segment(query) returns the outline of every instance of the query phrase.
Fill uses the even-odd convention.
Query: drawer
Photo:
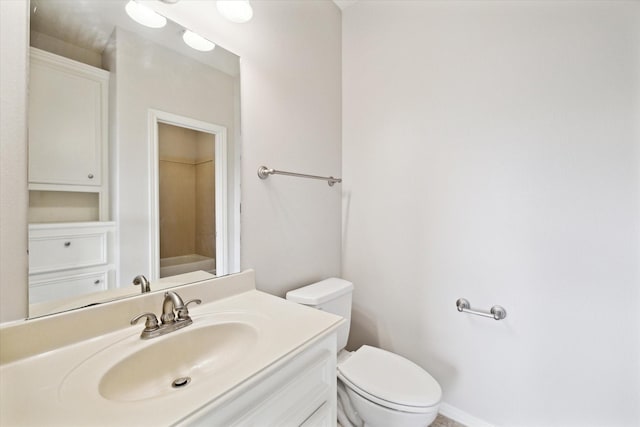
[[[30,274],[101,265],[107,264],[107,232],[97,232],[99,233],[35,237],[29,238],[29,270]]]
[[[107,271],[101,272],[64,276],[57,278],[40,281],[36,281],[30,278],[29,289],[29,303],[32,304],[57,299],[72,297],[94,292],[102,291],[107,289]]]

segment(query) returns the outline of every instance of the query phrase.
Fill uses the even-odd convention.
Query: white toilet
[[[348,321],[338,331],[338,418],[343,427],[350,425],[372,427],[426,427],[436,418],[442,393],[440,386],[432,376],[419,366],[403,357],[384,350],[366,345],[351,353],[345,350],[350,326],[353,283],[337,278],[331,278],[288,292],[286,296],[288,300],[339,315]]]

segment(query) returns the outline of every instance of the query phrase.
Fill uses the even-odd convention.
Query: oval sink
[[[189,382],[197,382],[203,377],[224,370],[241,361],[253,343],[257,342],[258,332],[251,324],[236,322],[229,322],[193,328],[193,325],[177,332],[170,333],[154,342],[150,340],[149,345],[129,355],[110,368],[102,377],[99,384],[99,393],[106,399],[118,401],[136,401],[156,397],[188,387]],[[182,380],[189,377],[189,381]]]
[[[214,388],[220,382],[243,368],[249,358],[264,345],[264,332],[260,324],[263,317],[244,313],[221,313],[223,314],[194,318],[193,324],[184,328],[150,340],[140,340],[139,331],[104,348],[78,365],[66,375],[59,388],[59,396],[62,401],[73,401],[95,397],[102,400],[117,402],[130,402],[163,397],[175,392],[181,395],[191,389],[197,393]]]

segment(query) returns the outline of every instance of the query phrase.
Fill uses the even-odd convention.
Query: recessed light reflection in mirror
[[[166,18],[147,7],[134,0],[130,0],[125,7],[127,14],[135,21],[144,26],[152,28],[161,28],[165,26],[167,22]]]
[[[244,23],[250,21],[253,15],[253,10],[248,0],[218,0],[216,3],[216,8],[221,15],[228,20],[235,23]]]
[[[210,51],[214,49],[216,45],[212,42],[206,39],[198,34],[193,32],[189,30],[185,30],[183,34],[183,39],[186,44],[190,47],[196,50],[205,52]]]

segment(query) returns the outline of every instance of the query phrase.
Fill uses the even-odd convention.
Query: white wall
[[[364,2],[355,4],[343,12],[343,169],[344,173],[343,276],[355,283],[352,347],[370,342],[406,355],[430,371],[444,388],[445,410],[470,422],[509,426],[636,426],[640,424],[639,284],[640,198],[640,2],[482,2]],[[465,296],[474,308],[487,310],[494,304],[504,305],[509,315],[501,322],[456,312],[455,300]]]
[[[223,47],[239,55],[241,59],[242,167],[241,263],[243,268],[255,268],[258,289],[278,295],[303,284],[340,274],[341,265],[340,228],[341,185],[330,187],[324,182],[273,175],[265,181],[259,179],[256,173],[259,166],[312,174],[340,176],[341,170],[341,17],[339,9],[330,1],[253,1],[254,17],[249,23],[233,24],[222,19],[215,9],[215,2],[195,2],[183,1],[173,5],[153,3],[154,7],[176,21],[209,37]]]
[[[30,46],[74,60],[98,68],[102,68],[102,57],[101,52],[83,48],[78,46],[36,31],[31,30],[29,36],[29,42]]]

